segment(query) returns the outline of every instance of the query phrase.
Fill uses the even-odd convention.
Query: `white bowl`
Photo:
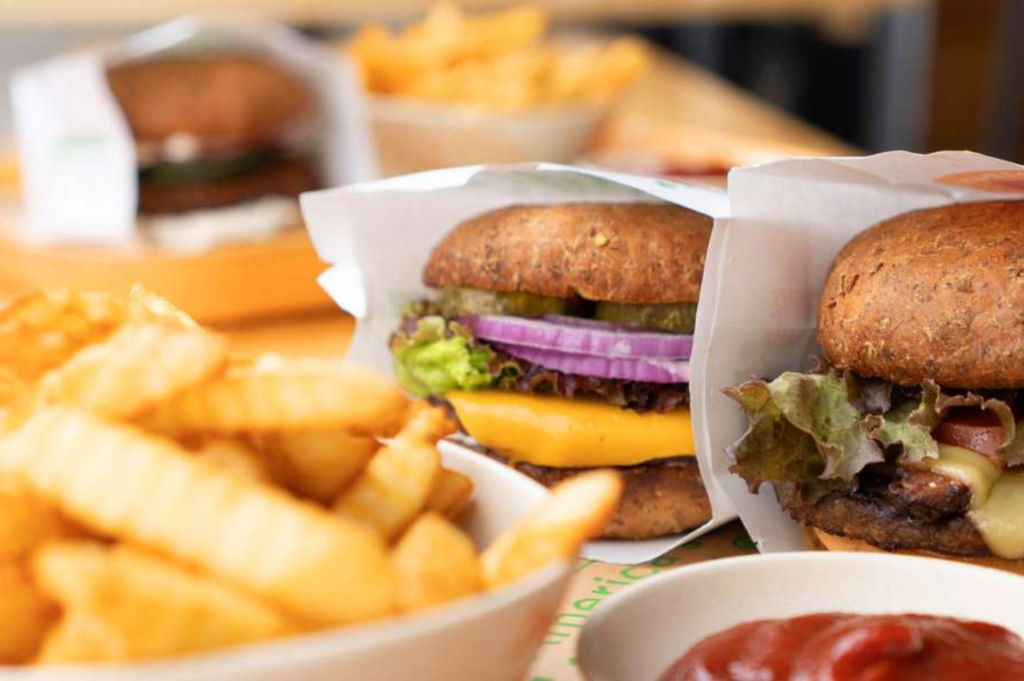
[[[375,138],[382,175],[388,176],[405,174],[439,168],[488,163],[507,163],[537,161],[568,162],[581,155],[608,111],[608,107],[576,105],[541,107],[519,111],[507,111],[455,104],[376,95],[369,95],[366,113]]]
[[[501,589],[418,614],[371,624],[174,660],[126,665],[23,668],[0,668],[0,681],[259,681],[358,679],[364,681],[479,679],[505,681],[522,680],[560,602],[571,575],[571,563],[564,560]],[[476,484],[474,500],[461,522],[479,545],[486,545],[505,527],[548,496],[543,487],[501,464],[445,441],[440,446],[446,466],[471,476]]]
[[[1024,579],[1008,572],[937,559],[887,555],[804,552],[723,559],[688,567],[659,576],[613,597],[590,617],[580,637],[577,659],[588,681],[654,681],[675,661],[702,638],[743,622],[825,612],[936,614],[990,622],[1024,635]]]

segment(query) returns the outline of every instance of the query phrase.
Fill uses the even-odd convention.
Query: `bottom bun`
[[[1008,571],[1019,575],[1024,576],[1024,561],[1003,559],[995,557],[975,557],[953,556],[918,550],[904,550],[888,551],[874,546],[864,541],[847,537],[831,534],[816,528],[809,528],[808,533],[812,542],[817,548],[837,552],[857,552],[886,553],[951,560]]]
[[[677,534],[704,524],[711,519],[711,508],[696,459],[692,457],[679,457],[672,459],[616,468],[623,476],[624,486],[622,498],[612,518],[602,533],[602,538],[638,540]],[[588,468],[552,468],[517,462],[514,467],[520,472],[549,487],[565,479],[592,469]],[[507,458],[486,450],[486,455],[508,464]]]

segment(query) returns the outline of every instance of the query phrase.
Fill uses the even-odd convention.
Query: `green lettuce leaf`
[[[902,445],[902,461],[919,462],[926,458],[934,458],[938,456],[938,443],[931,435],[932,428],[939,422],[931,415],[929,406],[922,402],[910,401],[885,414],[877,428],[873,428],[873,435],[885,446]]]
[[[934,381],[927,380],[918,388],[904,388],[876,379],[863,379],[825,365],[813,373],[786,372],[771,382],[751,381],[724,392],[741,404],[750,422],[750,429],[726,451],[733,461],[732,471],[742,476],[755,491],[761,483],[805,485],[812,495],[822,490],[822,483],[854,485],[854,477],[866,466],[886,459],[902,462],[917,462],[938,456],[938,443],[931,433],[951,409],[958,407],[977,407],[997,414],[1007,434],[999,454],[1009,466],[1024,464],[1024,429],[1016,425],[1012,405],[1016,395],[995,392],[981,395],[971,392],[944,393]]]
[[[730,470],[743,478],[752,492],[756,493],[762,483],[769,482],[778,486],[790,483],[813,485],[818,483],[825,466],[812,438],[792,425],[785,417],[775,402],[768,383],[759,379],[725,390],[725,394],[740,403],[750,422],[749,428],[741,439],[727,448],[726,453],[732,463]]]
[[[850,481],[867,464],[883,460],[883,453],[877,442],[869,436],[863,417],[848,398],[847,386],[842,376],[833,372],[826,374],[809,374],[786,372],[771,382],[769,388],[773,401],[789,423],[812,438],[824,463],[820,478]]]
[[[487,346],[477,345],[470,330],[456,321],[447,321],[439,315],[404,318],[401,328],[389,339],[396,376],[401,384],[411,393],[420,397],[440,395],[453,390],[477,390],[495,386],[502,378],[520,372],[516,362],[501,360]]]
[[[891,409],[889,389],[868,381],[860,381],[849,374],[829,370],[822,373],[786,372],[771,382],[751,381],[724,392],[740,403],[750,422],[750,427],[741,439],[726,451],[733,461],[732,470],[745,479],[754,491],[763,483],[804,485],[813,493],[853,487],[856,475],[867,465],[884,461],[886,447],[900,445],[904,456],[915,461],[938,455],[937,444],[930,434],[931,408],[913,399]],[[873,413],[887,408],[886,413]]]

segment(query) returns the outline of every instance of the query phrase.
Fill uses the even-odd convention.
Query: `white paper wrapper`
[[[185,16],[139,33],[103,48],[53,58],[21,69],[11,79],[11,93],[17,148],[23,176],[25,236],[34,240],[120,243],[132,237],[136,232],[137,166],[135,145],[126,122],[106,83],[105,70],[127,61],[202,48],[244,49],[262,54],[304,78],[317,94],[319,111],[318,162],[325,185],[331,186],[377,178],[377,161],[363,111],[364,99],[353,71],[344,58],[285,27],[253,16],[217,14]]]
[[[727,197],[720,190],[625,174],[548,164],[523,164],[500,166],[475,166],[435,171],[348,187],[309,193],[302,196],[303,216],[321,259],[334,265],[319,278],[322,286],[341,307],[359,319],[350,352],[353,360],[392,372],[387,340],[398,322],[401,305],[427,293],[421,281],[421,272],[433,247],[460,222],[479,213],[511,204],[586,201],[669,201],[721,219],[728,211]],[[710,523],[689,534],[638,542],[594,542],[584,550],[587,558],[618,563],[635,563],[649,560],[736,517],[730,502],[712,477],[705,476],[714,516]],[[698,455],[702,473],[711,462],[698,446]],[[702,387],[692,381],[690,390],[699,393]],[[698,311],[698,327],[703,315],[703,304]]]
[[[784,371],[809,369],[811,357],[822,353],[816,341],[816,309],[828,270],[835,255],[854,235],[880,221],[908,211],[958,202],[1021,198],[1019,194],[1005,194],[934,182],[936,178],[973,171],[1021,171],[1024,167],[982,155],[960,152],[919,155],[906,152],[892,152],[864,158],[796,159],[732,171],[729,182],[732,216],[715,225],[701,297],[701,313],[710,316],[698,330],[697,347],[714,351],[695,367],[705,388],[692,395],[698,451],[710,452],[714,478],[729,493],[748,531],[763,552],[810,549],[798,525],[782,512],[772,490],[766,485],[757,496],[749,494],[742,479],[729,473],[723,449],[742,435],[748,423],[737,404],[722,394],[721,387],[736,385],[753,377],[773,378]],[[1024,175],[1015,179],[1024,192]]]

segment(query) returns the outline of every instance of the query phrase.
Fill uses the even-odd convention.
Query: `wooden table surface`
[[[230,336],[233,349],[249,354],[270,353],[328,358],[341,358],[345,356],[354,327],[354,320],[339,309],[296,316],[286,319],[272,319],[219,327]]]
[[[846,155],[859,153],[857,149],[833,136],[755,97],[711,72],[665,51],[658,50],[654,67],[648,75],[632,88],[614,113],[598,141],[599,151],[620,153],[626,155],[648,152],[663,155],[669,160],[685,163],[729,166],[755,164],[791,156]]]

